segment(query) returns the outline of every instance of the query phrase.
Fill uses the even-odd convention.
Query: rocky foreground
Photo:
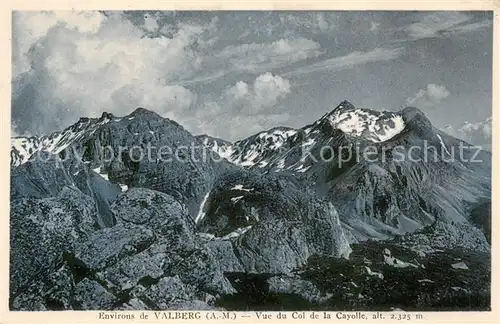
[[[319,254],[306,252],[314,247],[299,239],[307,239],[307,233],[301,233],[300,227],[279,227],[273,223],[262,227],[267,244],[253,244],[251,238],[208,238],[198,233],[185,207],[166,194],[145,189],[132,189],[120,196],[111,207],[117,222],[114,226],[96,231],[92,226],[92,206],[87,197],[75,189],[64,188],[56,199],[45,199],[37,202],[22,200],[17,202],[26,215],[13,218],[12,268],[18,270],[12,273],[13,282],[11,308],[21,310],[101,309],[143,309],[316,310],[390,310],[395,308],[407,310],[488,310],[490,303],[490,263],[488,250],[438,249],[435,244],[420,246],[414,243],[416,234],[387,241],[368,241],[351,245],[349,258],[326,256],[325,250],[318,249]],[[446,237],[438,235],[434,242],[447,241]],[[430,228],[428,233],[436,233],[436,229]],[[281,231],[290,232],[286,237]]]

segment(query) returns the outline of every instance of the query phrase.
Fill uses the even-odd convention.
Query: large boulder
[[[16,294],[31,281],[48,276],[56,265],[60,263],[64,252],[71,252],[90,237],[93,227],[96,210],[93,200],[75,188],[64,187],[56,197],[36,199],[32,198],[15,199],[11,202],[10,233],[10,282],[11,296]]]
[[[210,294],[227,294],[235,291],[224,276],[216,254],[195,238],[195,228],[193,219],[189,215],[186,207],[171,196],[161,192],[142,188],[133,188],[119,196],[111,206],[111,210],[117,221],[115,226],[98,230],[91,235],[87,241],[78,246],[74,256],[89,279],[97,282],[121,303],[120,307],[133,309],[142,305],[150,309],[164,309],[173,303],[180,307],[183,301],[189,303],[182,306],[188,309],[197,305],[191,297],[179,298],[175,296],[177,290],[161,291],[161,287],[174,282],[181,287],[190,287],[197,295]],[[171,296],[172,303],[164,303],[165,296]],[[176,278],[168,281],[164,278]]]

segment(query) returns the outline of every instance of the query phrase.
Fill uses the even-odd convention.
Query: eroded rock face
[[[31,280],[13,295],[11,292],[10,305],[11,309],[26,311],[64,310],[69,310],[73,309],[73,293],[75,286],[74,277],[70,267],[66,264],[62,264],[59,268],[55,267],[50,274],[46,275],[42,274]]]
[[[130,224],[119,224],[113,227],[102,229],[93,233],[91,237],[85,242],[76,247],[75,255],[78,259],[85,263],[86,267],[93,270],[101,270],[115,263],[120,259],[128,255],[142,251],[153,243],[156,239],[154,233],[150,230],[144,227]]]
[[[77,284],[74,290],[74,293],[76,297],[74,303],[77,309],[112,309],[116,303],[117,297],[112,294],[100,284],[96,281],[86,278],[85,278]]]
[[[60,261],[63,252],[71,252],[90,237],[93,227],[93,220],[96,212],[94,202],[75,188],[64,187],[56,197],[39,199],[29,198],[16,199],[11,202],[11,225],[10,244],[11,248],[10,255],[11,269],[10,273],[11,295],[19,294],[25,285],[29,285],[31,281],[46,277],[52,272]]]
[[[208,196],[206,210],[206,214],[198,223],[199,232],[211,235],[214,241],[227,240],[231,242],[234,255],[230,255],[229,260],[237,259],[245,271],[252,272],[282,273],[287,272],[305,263],[311,254],[321,254],[339,257],[349,257],[350,247],[342,229],[336,209],[329,203],[318,199],[309,193],[299,184],[291,181],[285,177],[268,175],[264,176],[257,173],[240,171],[231,173],[220,179]]]
[[[188,309],[199,307],[206,309],[212,308],[205,301],[207,295],[231,294],[234,290],[223,273],[216,254],[195,239],[194,222],[183,205],[170,196],[153,190],[134,188],[118,197],[111,209],[117,220],[116,225],[100,229],[93,229],[91,212],[96,212],[88,198],[76,189],[62,189],[58,198],[39,200],[39,215],[31,209],[23,208],[27,202],[20,201],[16,211],[21,219],[24,212],[31,212],[26,220],[42,227],[42,237],[49,246],[40,246],[39,261],[48,265],[45,273],[35,273],[38,267],[23,263],[17,253],[27,252],[23,247],[28,244],[31,249],[37,245],[27,237],[14,235],[16,249],[12,249],[16,262],[12,266],[13,283],[20,283],[20,277],[25,278],[23,287],[13,286],[12,305],[13,309],[114,309],[123,308],[170,309],[178,307]],[[60,275],[55,281],[45,280],[57,266],[64,270],[64,276]],[[60,217],[63,212],[67,219],[63,226],[54,226],[52,217]],[[14,229],[25,232],[29,227],[24,223],[14,223]],[[72,214],[68,208],[76,203],[70,197],[83,204]],[[71,221],[78,216],[88,221],[76,224]],[[66,288],[60,289],[61,282],[66,283]],[[62,296],[55,299],[54,292]],[[79,228],[87,223],[85,229]]]
[[[157,191],[141,188],[132,188],[118,197],[111,207],[111,211],[118,223],[126,224],[145,225],[153,231],[161,235],[167,235],[173,240],[176,236],[178,241],[187,244],[192,243],[194,239],[193,234],[195,229],[193,220],[190,216],[186,207],[171,196]]]
[[[438,221],[433,224],[421,230],[412,233],[408,233],[403,236],[397,237],[396,240],[405,246],[421,253],[432,252],[442,250],[448,250],[461,249],[481,252],[487,254],[490,250],[490,246],[484,233],[478,228],[467,222],[457,223],[452,224],[440,221]]]

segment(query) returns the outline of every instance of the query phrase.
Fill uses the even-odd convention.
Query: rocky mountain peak
[[[400,114],[387,111],[380,111],[355,107],[349,102],[344,100],[333,110],[321,118],[316,124],[322,125],[323,130],[335,132],[339,130],[343,133],[353,138],[361,138],[373,142],[383,142],[388,140],[400,133],[405,127],[404,121]],[[325,129],[325,123],[327,126]]]
[[[116,117],[111,113],[107,112],[103,112],[100,118],[102,120],[108,118],[106,119],[111,119]]]
[[[425,138],[429,137],[434,135],[434,129],[432,123],[422,111],[415,107],[407,107],[399,111],[406,125],[408,130],[413,132],[419,136]]]
[[[355,109],[356,107],[350,102],[346,100],[344,100],[333,110],[346,110]]]
[[[164,119],[160,115],[155,112],[152,111],[142,107],[138,107],[130,114],[126,117],[141,117],[145,118]]]

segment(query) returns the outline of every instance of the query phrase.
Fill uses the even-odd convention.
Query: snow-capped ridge
[[[205,137],[204,144],[232,163],[247,168],[262,168],[273,169],[276,173],[285,170],[302,173],[308,170],[310,166],[305,165],[303,160],[291,162],[287,157],[288,153],[296,147],[301,147],[307,150],[312,150],[315,146],[323,144],[338,134],[343,134],[347,138],[361,139],[376,143],[384,142],[392,139],[406,129],[405,117],[412,114],[412,110],[408,110],[405,115],[401,112],[379,111],[356,107],[348,101],[344,100],[332,110],[328,112],[313,123],[305,126],[300,129],[296,129],[285,127],[276,127],[269,130],[260,132],[245,139],[233,143],[225,142],[221,145],[222,140]]]
[[[234,152],[233,143],[217,138],[212,137],[207,135],[198,135],[197,138],[200,139],[203,145],[219,155],[221,157],[231,161],[231,157]]]
[[[39,137],[11,137],[11,166],[18,166],[28,161],[34,154],[45,151],[54,154],[58,154],[76,141],[94,133],[97,129],[99,127],[109,122],[115,117],[111,114],[104,112],[100,118],[81,118],[74,124],[62,131],[55,132],[51,134]]]
[[[137,117],[144,118],[164,118],[156,113],[141,107],[139,107],[130,114],[123,117],[117,117],[111,113],[107,112],[103,112],[99,118],[81,117],[76,123],[61,131],[38,137],[11,137],[11,166],[18,166],[27,162],[35,154],[44,151],[54,154],[58,154],[75,142],[95,133],[99,127],[112,121],[115,122],[125,121],[130,122]],[[179,125],[175,122],[171,121],[175,125]]]
[[[299,130],[287,127],[276,127],[267,131],[260,132],[245,139],[233,143],[205,135],[197,136],[202,139],[203,144],[211,149],[220,156],[226,159],[231,163],[245,167],[253,167],[257,165],[264,168],[269,162],[265,158],[280,152],[288,141],[298,134]]]
[[[386,111],[379,111],[362,108],[357,108],[348,101],[344,101],[330,112],[321,118],[317,123],[325,122],[329,123],[333,128],[341,131],[345,134],[349,136],[360,138],[374,142],[382,142],[387,141],[403,131],[406,126],[402,115],[398,113]]]

